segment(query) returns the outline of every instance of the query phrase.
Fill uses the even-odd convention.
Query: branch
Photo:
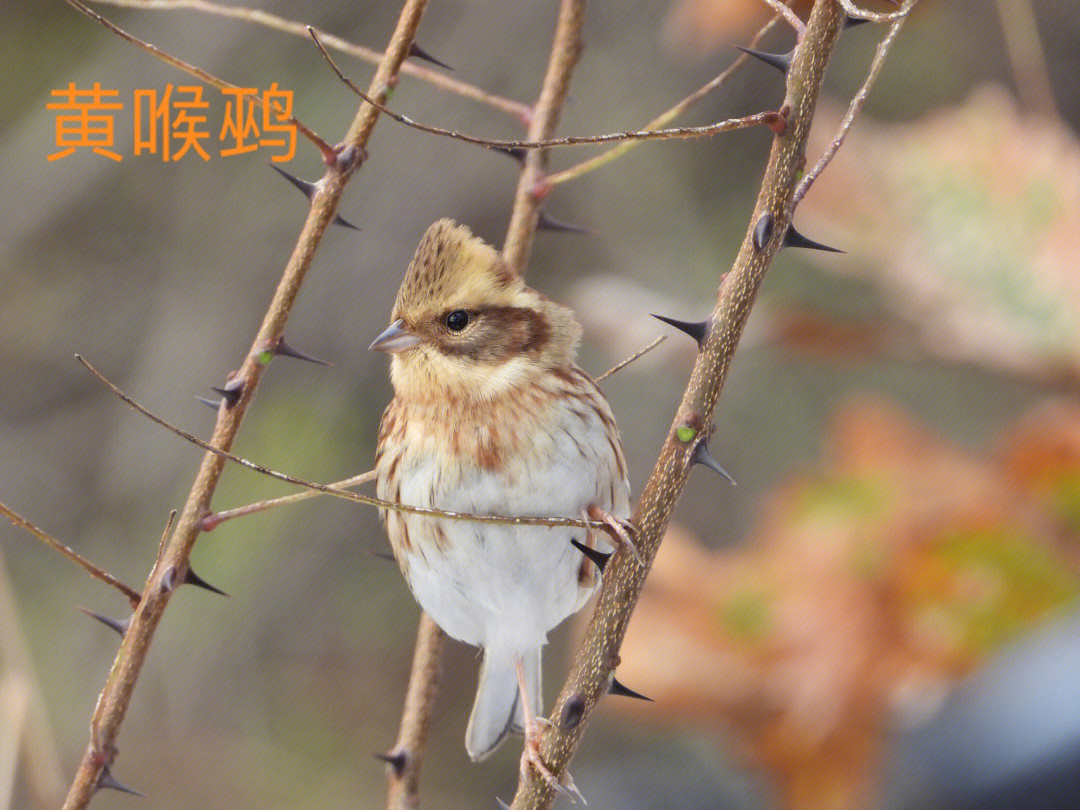
[[[419,803],[418,790],[423,754],[437,693],[440,656],[445,635],[428,615],[421,613],[416,645],[398,738],[392,751],[386,756],[389,784],[387,810],[415,810]]]
[[[84,569],[93,577],[117,589],[128,599],[133,608],[137,605],[141,597],[140,592],[127,585],[111,574],[97,566],[43,530],[26,520],[1,502],[0,513],[9,519],[12,524],[29,532],[47,545]]]
[[[837,0],[849,18],[866,20],[878,23],[891,23],[905,16],[907,12],[903,9],[895,12],[885,13],[877,13],[867,11],[857,8],[851,0]],[[896,4],[896,0],[888,0]]]
[[[220,459],[231,461],[268,477],[347,500],[388,510],[444,519],[454,521],[516,526],[573,527],[612,531],[608,525],[598,521],[564,517],[478,515],[388,501],[376,497],[363,495],[333,486],[311,482],[277,471],[236,455],[173,425],[133,399],[105,377],[81,356],[76,355],[76,359],[101,382],[129,406],[152,421]],[[212,515],[208,510],[200,520],[200,530],[207,530],[206,519]]]
[[[831,161],[842,146],[855,119],[861,111],[882,67],[894,40],[917,0],[905,0],[888,32],[878,45],[868,74],[862,85],[852,100],[837,133],[822,156],[801,180],[792,197],[789,214],[793,214],[795,208],[801,201],[816,179]]]
[[[64,810],[84,810],[110,771],[117,753],[117,739],[133,692],[155,632],[177,583],[189,569],[189,559],[226,461],[214,453],[205,454],[177,524],[150,573],[141,601],[133,614],[91,718],[91,736],[64,804]],[[328,167],[312,199],[309,213],[263,321],[235,379],[242,380],[241,396],[233,406],[220,409],[210,445],[226,451],[231,447],[267,365],[261,361],[267,348],[277,346],[319,242],[334,216],[346,184],[355,171],[378,117],[378,110],[364,104],[358,111],[344,140],[347,148]],[[405,0],[397,25],[373,79],[370,92],[382,101],[408,54],[428,0]]]
[[[307,38],[309,26],[260,9],[227,6],[205,0],[94,0],[92,2],[116,6],[152,10],[189,9],[219,16],[241,20],[283,32]],[[407,61],[400,66],[400,72],[422,80],[442,89],[487,105],[510,115],[520,122],[527,122],[532,114],[531,108],[520,102],[493,94],[473,85],[415,63]],[[323,41],[333,49],[367,62],[377,64],[384,58],[384,54],[350,42],[330,33],[318,32]]]
[[[309,32],[320,52],[338,77],[352,92],[390,118],[406,126],[424,132],[498,150],[534,150],[569,146],[601,144],[626,141],[633,142],[708,137],[723,132],[761,125],[771,125],[779,119],[779,113],[769,111],[723,121],[708,125],[620,132],[585,136],[568,136],[535,140],[493,139],[485,138],[415,121],[407,116],[392,110],[370,97],[356,86],[340,69],[329,54],[314,28],[309,27]]]
[[[846,19],[836,0],[819,0],[812,9],[805,36],[797,48],[788,76],[785,106],[788,110],[786,130],[775,136],[754,214],[731,272],[725,277],[686,390],[654,470],[644,488],[632,519],[641,528],[635,542],[648,564],[653,561],[701,444],[711,436],[714,410],[733,355],[764,276],[779,249],[790,222],[790,208],[816,104],[828,62]],[[648,568],[639,565],[628,555],[615,555],[605,571],[597,605],[567,681],[552,709],[554,724],[541,739],[541,757],[557,777],[565,771],[596,703],[606,693],[628,622],[641,591]],[[521,779],[512,807],[516,810],[541,810],[550,806],[556,793],[532,769]]]
[[[555,35],[546,73],[528,130],[528,139],[538,141],[550,138],[556,129],[566,98],[572,73],[582,48],[582,29],[584,24],[585,0],[561,0]],[[546,168],[546,153],[541,150],[527,153],[516,191],[502,255],[509,268],[524,278],[526,267],[537,225],[542,197],[535,192]]]
[[[741,53],[731,65],[709,82],[646,124],[641,130],[648,131],[662,128],[710,93],[724,84],[745,64],[752,58],[747,54]],[[545,185],[551,187],[570,181],[610,163],[638,145],[642,141],[627,141],[616,146],[601,154],[546,177]],[[780,18],[778,13],[760,29],[748,44],[750,48],[756,47],[764,36],[773,28]]]

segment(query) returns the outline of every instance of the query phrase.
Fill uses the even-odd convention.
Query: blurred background
[[[850,141],[796,212],[799,231],[848,252],[783,251],[768,275],[720,403],[713,452],[739,483],[733,488],[706,470],[693,473],[621,654],[620,680],[656,701],[606,700],[596,714],[572,769],[591,807],[744,808],[1075,807],[1080,800],[1080,289],[1080,21],[1070,0],[923,0],[900,37]],[[209,88],[210,160],[133,154],[133,94],[192,82],[58,2],[0,4],[0,500],[126,581],[143,583],[169,510],[183,505],[201,453],[126,408],[72,360],[77,351],[152,410],[200,435],[210,435],[215,413],[196,401],[241,363],[300,229],[306,202],[266,165],[275,150],[220,157],[221,95]],[[371,756],[394,743],[419,612],[393,564],[374,511],[323,497],[223,525],[197,543],[194,570],[232,597],[184,588],[169,605],[122,731],[116,777],[149,795],[154,809],[377,807],[384,802],[384,767]],[[378,419],[391,394],[384,357],[369,354],[419,236],[434,219],[449,215],[501,246],[519,166],[509,157],[381,121],[339,213],[363,230],[331,229],[320,248],[287,329],[289,343],[334,363],[328,368],[281,358],[271,366],[238,438],[237,453],[310,480],[331,482],[371,468]],[[546,212],[593,234],[540,233],[529,268],[529,283],[577,310],[587,333],[580,363],[596,375],[669,329],[648,314],[703,318],[746,230],[771,138],[754,129],[705,140],[648,144],[551,192]],[[0,809],[57,807],[87,741],[87,721],[116,649],[116,636],[75,609],[125,616],[124,600],[6,522],[0,528]],[[591,3],[583,52],[559,132],[584,135],[638,127],[719,74],[768,16],[757,0]],[[297,117],[333,142],[344,132],[357,104],[304,38],[189,10],[132,9],[96,8],[141,37],[240,86],[293,90]],[[556,3],[436,0],[425,17],[418,44],[456,69],[450,75],[520,102],[536,95],[551,42]],[[521,744],[513,740],[485,764],[469,763],[462,742],[478,664],[474,650],[450,644],[423,777],[424,806],[475,809],[512,796]],[[635,492],[647,478],[694,360],[693,343],[675,333],[660,348],[604,382],[625,440]],[[94,85],[117,91],[116,161],[83,149],[58,160],[52,90]],[[499,138],[521,135],[514,117],[405,75],[392,106],[423,121]],[[398,3],[260,3],[260,7],[379,50],[392,32]],[[881,28],[869,24],[845,32],[828,76],[809,158],[815,160],[866,73]],[[784,91],[777,71],[753,62],[678,121],[698,124],[777,107]],[[280,484],[230,466],[213,503],[219,510],[290,491]],[[548,701],[563,681],[576,627],[556,631],[545,660]],[[316,150],[300,141],[287,170],[312,181],[322,173]],[[551,153],[553,172],[598,152],[581,147]],[[783,53],[794,39],[779,25],[761,47]],[[373,67],[340,55],[340,65],[362,85]],[[95,808],[137,806],[132,797],[104,791]]]

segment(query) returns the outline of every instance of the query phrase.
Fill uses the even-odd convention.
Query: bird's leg
[[[525,724],[524,737],[525,735],[524,749],[520,766],[522,777],[526,779],[530,764],[548,785],[574,802],[578,798],[583,798],[570,777],[568,772],[564,772],[562,779],[555,776],[542,760],[539,748],[543,725],[552,725],[550,719],[534,716],[529,700],[522,660],[518,658],[515,664]]]
[[[618,518],[598,505],[593,504],[588,507],[587,512],[589,518],[602,522],[610,529],[610,534],[617,544],[631,552],[638,564],[644,566],[644,561],[631,537],[631,533],[637,533],[637,528],[628,519]]]

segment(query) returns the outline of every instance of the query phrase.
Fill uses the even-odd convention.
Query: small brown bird
[[[395,393],[380,426],[376,464],[378,497],[394,502],[481,515],[578,517],[585,514],[608,525],[613,537],[633,548],[627,529],[630,509],[627,469],[614,418],[599,387],[574,363],[581,330],[571,311],[530,288],[505,265],[499,253],[463,227],[442,219],[426,231],[399,290],[388,327],[370,347],[392,353],[391,377]],[[606,539],[587,537],[583,528],[496,525],[456,521],[382,510],[390,542],[410,588],[423,609],[451,637],[484,648],[478,688],[466,735],[466,750],[475,761],[489,755],[511,729],[526,733],[523,773],[530,763],[552,784],[556,781],[539,756],[541,696],[541,650],[549,631],[582,606],[596,586],[595,568],[570,541],[607,545]]]

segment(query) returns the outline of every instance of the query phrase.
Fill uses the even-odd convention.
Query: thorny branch
[[[727,120],[708,125],[629,131],[587,136],[570,136],[532,140],[490,139],[418,122],[379,103],[360,90],[338,67],[322,43],[316,30],[309,27],[309,33],[322,54],[339,79],[360,98],[376,107],[388,117],[406,126],[427,133],[499,150],[536,150],[567,146],[594,145],[625,141],[631,142],[706,137],[725,132],[754,126],[774,124],[780,119],[779,113],[770,111]]]
[[[310,26],[258,9],[224,5],[206,0],[91,0],[95,3],[148,10],[170,10],[187,9],[258,24],[282,32],[308,38]],[[527,122],[531,115],[531,108],[523,103],[493,94],[473,85],[407,60],[400,68],[401,73],[413,76],[439,88],[487,105],[510,115],[522,123]],[[383,59],[384,54],[350,42],[330,33],[319,32],[320,37],[330,48],[376,65]]]
[[[115,784],[111,771],[117,752],[117,738],[152,639],[173,592],[188,574],[190,556],[226,462],[219,455],[205,454],[175,529],[159,552],[138,605],[123,636],[120,647],[92,715],[90,739],[64,804],[64,810],[83,810],[100,787]],[[334,161],[330,162],[312,200],[308,216],[258,332],[235,379],[243,381],[240,397],[230,408],[221,408],[210,445],[226,451],[231,447],[266,366],[262,359],[279,345],[287,320],[323,234],[333,219],[346,184],[359,165],[380,112],[365,103],[358,110]],[[371,83],[370,94],[383,101],[410,49],[428,0],[405,0],[393,35]]]
[[[659,457],[635,509],[633,521],[640,529],[635,543],[648,564],[640,567],[629,554],[616,554],[606,568],[597,603],[573,666],[552,710],[553,725],[545,731],[539,748],[543,760],[556,776],[564,773],[596,704],[605,693],[619,659],[619,652],[629,619],[700,447],[713,433],[713,415],[732,358],[767,269],[782,246],[792,215],[791,201],[795,193],[812,119],[826,69],[846,18],[838,0],[819,0],[814,6],[787,76],[787,126],[774,140],[753,216],[731,271],[724,277],[686,390]],[[519,783],[512,810],[542,810],[551,806],[556,791],[531,770]],[[907,0],[905,11],[915,2]]]

